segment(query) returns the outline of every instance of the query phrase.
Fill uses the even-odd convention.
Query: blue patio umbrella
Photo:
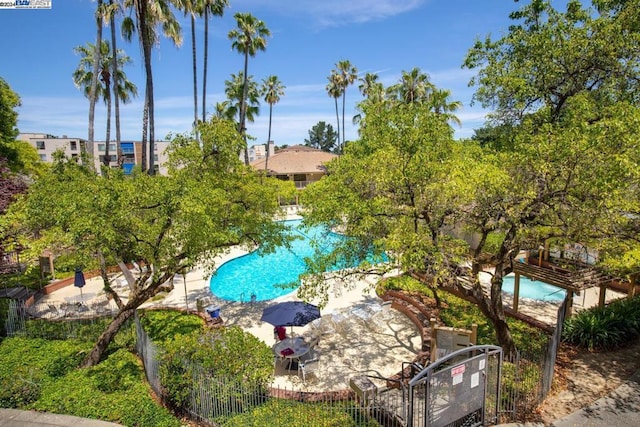
[[[260,320],[269,323],[275,326],[303,326],[320,317],[320,311],[318,307],[314,305],[300,301],[288,301],[278,303],[265,307]]]
[[[75,271],[74,282],[74,286],[80,288],[81,300],[82,298],[82,288],[86,283],[85,278],[81,269],[77,268]]]

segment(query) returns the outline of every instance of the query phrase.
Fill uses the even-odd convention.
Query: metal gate
[[[488,345],[465,347],[432,363],[411,380],[408,387],[409,403],[406,425],[410,427],[457,427],[461,426],[470,427],[493,424],[497,423],[500,394],[500,376],[503,356],[501,347]]]

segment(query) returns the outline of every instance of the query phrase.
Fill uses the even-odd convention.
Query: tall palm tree
[[[227,110],[225,115],[239,122],[241,105],[245,90],[246,88],[245,109],[245,119],[249,122],[254,122],[255,118],[259,112],[259,98],[260,94],[258,86],[251,75],[246,80],[240,71],[237,75],[231,73],[231,80],[225,81],[225,93],[227,97],[226,106]]]
[[[357,77],[357,68],[351,64],[349,60],[343,60],[336,63],[337,71],[341,76],[340,81],[342,85],[342,137],[341,154],[344,150],[345,140],[345,115],[346,93],[347,88],[356,81]]]
[[[340,148],[340,140],[341,130],[339,116],[338,103],[338,99],[342,94],[343,86],[341,82],[341,75],[334,70],[332,70],[331,75],[327,78],[329,82],[326,87],[328,95],[334,99],[336,116],[337,126],[338,151]]]
[[[185,13],[185,15],[189,15],[190,21],[191,36],[192,58],[193,97],[194,111],[194,118],[192,126],[197,141],[199,139],[197,133],[198,109],[198,98],[197,75],[197,60],[196,37],[196,33],[195,29],[196,25],[196,16],[201,16],[203,4],[203,0],[176,0],[175,4],[177,8]]]
[[[238,131],[242,134],[245,141],[245,165],[249,164],[248,148],[246,145],[246,117],[247,111],[246,104],[248,87],[247,83],[248,69],[248,60],[249,56],[253,57],[257,52],[266,50],[267,43],[266,38],[270,36],[270,32],[263,21],[257,19],[249,13],[236,13],[234,17],[237,23],[237,28],[228,32],[228,37],[232,42],[232,48],[244,55],[244,74],[243,92],[240,104],[240,117]]]
[[[103,84],[96,86],[96,99],[101,98],[107,106],[106,141],[104,164],[108,167],[110,156],[109,150],[110,140],[111,118],[111,84],[113,81],[113,88],[114,92],[123,103],[129,102],[133,96],[137,96],[137,89],[135,85],[127,79],[123,67],[132,61],[123,50],[118,50],[117,55],[114,55],[108,42],[103,40],[99,51],[90,42],[86,45],[74,47],[74,51],[81,56],[78,68],[72,73],[73,81],[77,88],[81,89],[86,97],[91,99],[91,90],[94,74],[92,70],[95,60],[96,52],[99,52],[100,61],[98,69],[99,79]],[[115,56],[118,64],[115,79],[111,74],[113,58]]]
[[[225,8],[229,7],[229,0],[198,0],[203,2],[203,10],[202,10],[204,17],[204,47],[203,70],[202,99],[202,122],[206,121],[206,91],[207,81],[208,59],[208,43],[209,21],[209,15],[222,17],[224,13]]]
[[[120,115],[120,99],[118,85],[113,85],[113,96],[116,138],[116,150],[118,158],[118,163],[121,167],[121,138]],[[115,17],[122,9],[119,1],[110,0],[106,13],[109,21],[111,36],[111,44],[113,52],[118,52],[116,41],[116,32]],[[118,55],[112,55],[112,60],[111,75],[119,75],[118,60]],[[137,94],[137,87],[136,89],[136,96]]]
[[[100,51],[97,47],[101,46],[102,42],[103,14],[103,4],[102,0],[98,0],[98,3],[95,15],[97,31],[96,42],[94,46],[95,50],[93,57],[93,71],[91,84],[89,94],[89,113],[88,136],[88,141],[89,145],[93,145],[94,141],[95,113],[95,105],[97,101],[98,73],[100,62]]]
[[[434,88],[433,84],[430,82],[428,74],[422,72],[418,67],[414,67],[410,72],[402,71],[402,75],[399,83],[390,87],[389,90],[391,95],[401,102],[406,103],[423,102],[428,100]]]
[[[284,96],[284,89],[286,88],[278,78],[276,75],[272,75],[264,79],[263,78],[262,92],[265,100],[269,105],[269,123],[267,143],[266,149],[265,170],[268,170],[269,150],[269,145],[271,141],[272,115],[273,105],[279,102],[281,96]]]
[[[376,73],[366,73],[363,77],[359,79],[360,81],[359,89],[362,95],[370,101],[375,102],[381,102],[384,98],[384,88],[383,84],[378,81],[379,77]]]
[[[144,60],[146,82],[145,87],[145,105],[143,113],[142,154],[142,163],[143,171],[147,166],[147,155],[149,156],[148,167],[148,172],[151,176],[155,173],[154,160],[153,156],[155,139],[153,80],[151,57],[151,49],[159,40],[156,26],[161,26],[164,35],[171,40],[178,46],[182,43],[181,28],[170,6],[175,4],[177,0],[124,0],[127,7],[133,9],[136,18],[128,17],[123,21],[123,33],[126,39],[131,40],[133,32],[137,31],[141,46]]]

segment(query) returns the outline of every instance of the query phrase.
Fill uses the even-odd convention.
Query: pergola
[[[513,271],[515,275],[514,288],[513,311],[518,312],[520,276],[525,276],[531,279],[547,283],[566,290],[566,296],[567,318],[571,315],[573,299],[573,295],[594,287],[599,287],[598,306],[604,306],[606,299],[606,291],[613,282],[621,282],[621,279],[612,276],[592,265],[570,259],[549,257],[547,252],[544,260],[540,251],[538,256],[530,256],[513,263]],[[630,286],[629,292],[631,295],[636,287]]]

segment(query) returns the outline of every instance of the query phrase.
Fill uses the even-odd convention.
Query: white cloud
[[[422,5],[426,0],[351,0],[347,1],[341,0],[283,0],[275,2],[271,0],[245,0],[236,2],[243,7],[255,8],[259,6],[268,7],[270,11],[290,16],[294,16],[298,19],[304,18],[311,19],[319,28],[333,27],[351,23],[361,23],[380,20],[413,10]]]

